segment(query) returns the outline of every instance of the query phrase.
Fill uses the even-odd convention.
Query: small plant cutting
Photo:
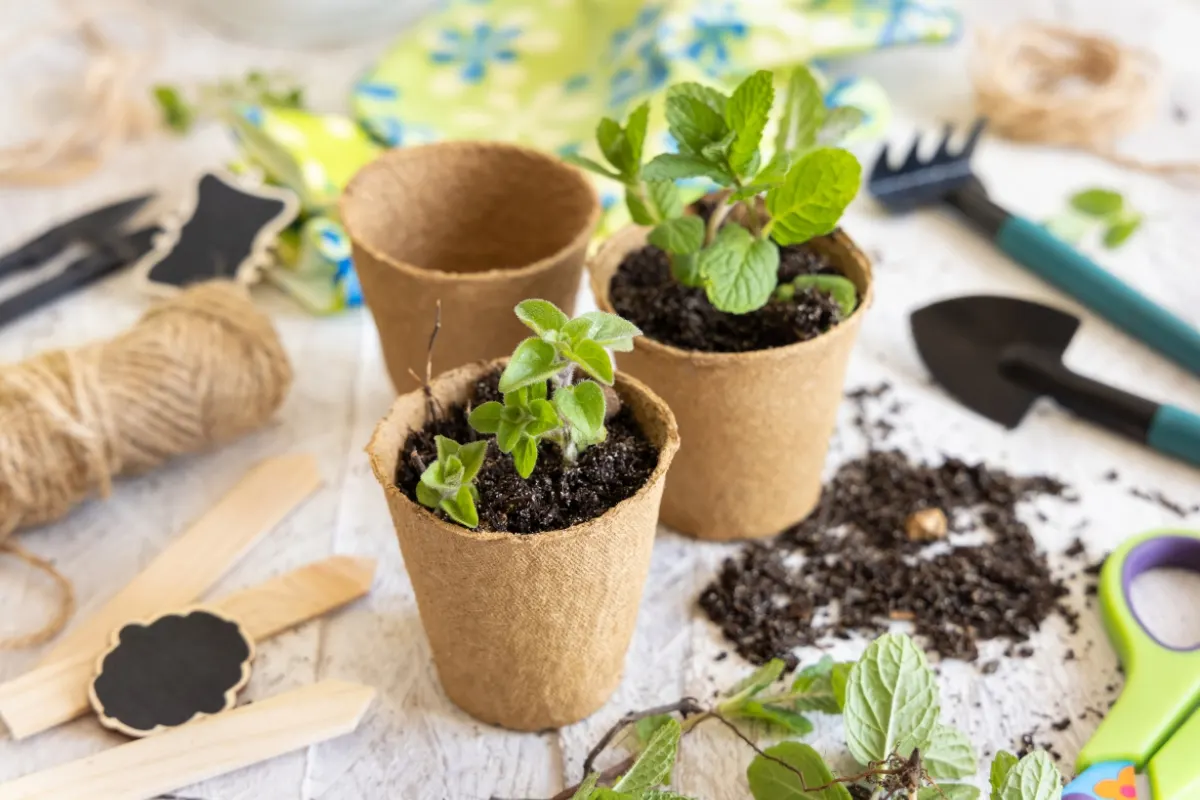
[[[1144,216],[1133,208],[1119,192],[1105,188],[1090,188],[1075,193],[1069,199],[1070,207],[1051,219],[1046,224],[1050,231],[1060,238],[1072,244],[1079,244],[1092,231],[1098,229],[1102,230],[1101,241],[1107,249],[1116,249],[1123,245],[1141,226]]]
[[[832,295],[845,317],[856,308],[856,286],[846,277],[828,274],[796,276],[783,285],[779,284],[780,248],[800,244],[833,231],[860,187],[861,167],[854,155],[830,145],[861,122],[862,113],[850,107],[827,110],[814,75],[800,67],[791,75],[772,155],[765,158],[761,144],[776,98],[771,72],[763,70],[750,75],[729,96],[696,82],[671,85],[666,95],[666,118],[680,152],[661,154],[642,164],[650,107],[644,103],[633,111],[624,126],[607,117],[597,127],[597,142],[609,166],[578,156],[567,156],[570,162],[624,184],[630,216],[637,224],[653,226],[647,240],[669,254],[672,276],[686,287],[703,287],[711,304],[724,313],[743,314],[762,308],[772,297],[791,302],[797,290],[810,288]],[[716,207],[704,218],[685,209],[676,179],[707,178],[722,187]]]

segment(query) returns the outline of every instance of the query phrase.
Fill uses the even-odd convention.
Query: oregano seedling
[[[762,139],[776,101],[772,74],[764,69],[750,75],[729,95],[698,83],[679,83],[668,88],[665,101],[667,122],[679,152],[663,153],[641,164],[649,109],[646,103],[636,108],[623,128],[618,121],[605,117],[597,127],[597,143],[611,169],[585,157],[567,156],[571,163],[623,183],[631,216],[637,224],[652,226],[647,241],[668,253],[674,278],[683,285],[704,288],[709,302],[721,311],[740,314],[758,310],[774,297],[785,301],[795,296],[777,292],[781,246],[799,244],[832,231],[861,185],[861,165],[850,152],[831,146],[863,121],[862,112],[851,108],[827,109],[815,76],[803,66],[790,75],[772,158],[763,157]],[[723,187],[722,199],[708,223],[685,210],[675,180],[704,177]],[[837,285],[839,309],[851,314],[858,301],[846,299],[846,285],[855,292],[852,281]],[[829,283],[813,283],[818,291],[832,293]]]
[[[487,441],[482,441],[461,445],[453,440],[441,435],[436,437],[437,459],[423,471],[416,489],[417,499],[423,506],[444,511],[451,519],[468,528],[476,528],[479,522],[476,506],[478,494],[473,482],[483,464],[486,453]]]

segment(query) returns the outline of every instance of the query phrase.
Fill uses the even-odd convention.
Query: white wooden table
[[[579,776],[583,755],[621,713],[689,696],[707,697],[748,669],[738,657],[714,661],[727,645],[695,607],[696,596],[732,547],[698,543],[662,530],[625,679],[609,704],[591,719],[557,732],[518,735],[479,724],[452,706],[439,687],[382,497],[361,450],[392,397],[370,317],[362,311],[316,320],[266,289],[260,297],[272,311],[297,369],[296,385],[275,426],[216,452],[186,458],[143,478],[121,482],[110,501],[90,503],[63,521],[21,536],[22,544],[51,559],[75,582],[84,615],[126,582],[259,459],[284,452],[312,452],[320,461],[325,488],[263,541],[214,591],[231,591],[335,552],[376,557],[381,569],[369,599],[262,645],[247,696],[252,699],[331,677],[366,682],[380,691],[374,708],[356,734],[177,792],[178,798],[216,799],[548,797]],[[878,301],[868,317],[850,371],[850,386],[889,380],[908,406],[894,440],[919,457],[953,453],[1026,472],[1057,473],[1078,489],[1080,504],[1039,503],[1049,521],[1033,525],[1043,546],[1060,552],[1081,522],[1088,547],[1099,554],[1128,535],[1159,526],[1191,523],[1128,494],[1130,486],[1157,489],[1192,504],[1200,501],[1200,473],[1083,425],[1046,404],[1012,435],[970,415],[929,384],[907,334],[907,314],[924,302],[958,293],[991,291],[1029,297],[1080,311],[938,211],[889,220],[864,198],[856,204],[845,225],[877,261]],[[988,140],[981,146],[976,165],[1000,203],[1037,219],[1049,216],[1078,188],[1111,184],[1147,215],[1146,226],[1120,252],[1097,252],[1101,262],[1195,324],[1200,326],[1200,192],[1118,170],[1086,156]],[[1095,725],[1094,717],[1052,733],[1048,722],[1108,701],[1116,662],[1091,608],[1074,637],[1054,619],[1032,640],[1038,652],[1029,660],[1004,660],[992,676],[953,661],[941,667],[944,702],[949,714],[989,756],[1038,724],[1069,762]],[[1200,4],[1187,1],[1053,0],[998,3],[974,0],[966,8],[970,22],[1006,22],[1029,16],[1107,31],[1153,49],[1167,66],[1171,104],[1181,110],[1125,142],[1134,151],[1166,158],[1200,154]],[[193,175],[231,152],[222,132],[208,127],[183,140],[160,138],[121,152],[100,174],[64,189],[0,192],[0,251],[64,216],[148,188],[158,189],[168,209]],[[170,80],[236,75],[251,67],[285,67],[303,80],[316,107],[341,109],[348,85],[381,44],[315,57],[226,42],[191,27],[175,30],[157,77]],[[970,90],[964,73],[969,41],[951,47],[876,55],[849,65],[882,78],[898,108],[897,141],[916,125],[970,118]],[[0,331],[0,361],[111,334],[133,321],[145,305],[128,276],[104,283]],[[1149,395],[1200,408],[1200,383],[1085,312],[1086,323],[1067,357],[1072,366]],[[676,778],[679,789],[712,800],[749,797],[743,774],[752,754],[725,732],[715,729],[689,736]],[[118,744],[119,738],[87,718],[25,742],[0,739],[0,781]],[[36,625],[51,608],[50,588],[9,559],[0,559],[0,635]],[[1198,606],[1200,582],[1167,577],[1148,588],[1164,624],[1200,640],[1200,622],[1184,617]],[[5,90],[0,130],[15,139],[36,129],[37,119]],[[840,763],[840,722],[820,717],[813,744]],[[12,678],[34,664],[36,652],[0,653],[0,679]],[[831,465],[860,451],[862,445],[848,424],[832,449]],[[3,3],[6,34],[31,3]],[[863,645],[839,645],[834,655],[853,656]],[[42,60],[39,76],[70,63]],[[1123,477],[1116,485],[1100,477],[1114,466]],[[1068,647],[1081,658],[1063,663]]]

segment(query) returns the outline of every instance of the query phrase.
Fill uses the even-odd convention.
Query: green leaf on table
[[[440,505],[441,509],[456,522],[469,528],[478,527],[479,521],[473,494],[468,486],[462,486],[454,497],[443,499]]]
[[[1070,197],[1070,205],[1078,211],[1089,216],[1103,219],[1122,211],[1124,206],[1124,200],[1121,194],[1113,190],[1094,188],[1078,192]]]
[[[636,795],[659,787],[668,782],[673,768],[682,731],[678,721],[672,718],[659,727],[629,770],[612,786],[615,791]]]
[[[634,727],[636,738],[641,746],[648,744],[658,730],[669,722],[673,717],[669,714],[657,714],[640,719],[636,722]]]
[[[1075,212],[1067,211],[1047,220],[1043,225],[1052,235],[1069,244],[1078,245],[1093,226],[1093,221]]]
[[[580,367],[592,377],[607,385],[612,385],[614,380],[614,372],[612,362],[607,352],[602,345],[592,339],[585,339],[572,347],[563,354]]]
[[[603,118],[597,126],[596,135],[599,146],[606,159],[624,178],[632,175],[636,168],[633,158],[633,149],[624,131],[616,120],[609,118]]]
[[[1110,224],[1104,232],[1102,241],[1106,248],[1113,249],[1120,247],[1142,224],[1144,217],[1140,214],[1124,214]]]
[[[748,767],[747,776],[752,796],[757,800],[850,800],[851,795],[842,783],[834,783],[819,791],[812,790],[830,783],[834,776],[818,752],[808,745],[791,741],[782,743],[765,750],[766,754],[785,763],[779,763],[762,755],[757,756]],[[799,771],[799,775],[784,764]]]
[[[648,181],[670,181],[698,177],[705,177],[723,185],[732,183],[732,178],[725,168],[697,155],[668,153],[663,153],[654,157],[643,169],[643,177]]]
[[[636,794],[617,791],[611,788],[601,786],[596,788],[591,795],[589,795],[590,800],[642,800],[641,794]]]
[[[572,165],[613,180],[621,180],[622,176],[590,158],[580,155],[572,153],[566,153],[561,156],[563,161]]]
[[[1044,750],[1036,750],[1023,758],[1008,771],[1000,790],[1000,800],[1060,800],[1062,793],[1062,778],[1049,755]]]
[[[641,795],[641,800],[692,800],[692,798],[667,790],[651,790]]]
[[[761,702],[754,700],[748,700],[741,704],[735,716],[761,721],[781,729],[790,735],[805,736],[813,731],[813,723],[807,718],[793,709],[779,705]]]
[[[772,72],[760,70],[747,77],[733,92],[725,108],[725,120],[735,136],[728,152],[729,162],[736,173],[742,174],[750,164],[756,154],[774,102],[774,92]]]
[[[816,663],[799,669],[794,676],[790,693],[795,709],[802,711],[813,711],[832,714],[841,714],[844,697],[845,681],[853,664],[849,662],[835,662],[830,656],[826,655]],[[835,681],[840,681],[842,692],[840,700],[835,687]]]
[[[839,275],[814,274],[797,276],[791,283],[794,289],[801,290],[811,287],[822,293],[830,295],[838,305],[843,318],[849,317],[858,305],[857,288],[854,283],[847,278]]]
[[[817,132],[824,122],[826,112],[822,90],[814,74],[806,66],[795,68],[789,77],[782,115],[775,142],[775,154],[802,150],[812,147],[816,140]]]
[[[568,316],[555,305],[549,301],[538,299],[531,299],[520,302],[515,308],[515,313],[520,321],[540,336],[548,332],[559,332],[569,320]]]
[[[726,709],[734,708],[742,702],[758,694],[779,680],[786,668],[786,663],[781,659],[775,657],[738,682],[726,692],[726,696],[719,708]]]
[[[771,227],[772,238],[781,245],[797,244],[833,231],[845,210],[857,194],[861,178],[861,166],[855,157],[847,151],[836,148],[820,148],[807,154],[790,167],[783,184],[767,192],[766,205],[772,218]]]
[[[779,250],[772,242],[756,238],[739,225],[727,225],[722,227],[713,243],[699,254],[699,267],[709,301],[717,308],[728,313],[741,314],[761,308],[768,300],[778,281]]]
[[[1008,774],[1017,764],[1019,760],[1014,754],[1002,750],[996,753],[990,769],[990,776],[991,800],[1001,800],[1001,792]]]
[[[588,775],[580,784],[572,796],[571,800],[589,800],[593,795],[594,790],[600,777],[599,773],[593,772]]]
[[[861,109],[851,106],[839,106],[829,111],[816,134],[816,144],[823,146],[838,145],[853,131],[862,125],[866,118],[866,114]]]
[[[934,779],[959,779],[974,775],[978,768],[977,757],[975,751],[966,735],[952,726],[937,724],[934,728],[928,747],[923,749],[921,755],[927,771]]]
[[[167,85],[156,85],[152,91],[152,95],[159,108],[163,123],[174,132],[182,134],[189,131],[195,119],[195,110],[185,101],[177,88]]]
[[[520,342],[501,375],[499,386],[501,392],[507,393],[538,382],[547,380],[556,374],[562,365],[557,358],[557,351],[553,345],[539,338],[532,337]]]
[[[514,466],[519,475],[524,479],[528,479],[536,466],[538,455],[538,442],[532,437],[523,435],[518,438],[511,452]]]
[[[559,415],[588,439],[593,439],[599,435],[604,428],[605,406],[604,394],[599,385],[591,381],[584,381],[574,386],[560,387],[553,396],[553,404]]]
[[[939,783],[936,787],[930,786],[924,787],[917,793],[918,800],[978,800],[982,792],[977,788],[968,784],[945,783]]]
[[[705,223],[698,215],[686,215],[667,220],[653,229],[648,236],[648,242],[670,253],[685,255],[698,252],[703,246],[705,234]]]
[[[906,759],[914,748],[928,749],[940,710],[937,683],[923,652],[908,635],[886,634],[872,642],[848,675],[844,713],[847,744],[851,753],[860,764],[884,760],[894,753]]]

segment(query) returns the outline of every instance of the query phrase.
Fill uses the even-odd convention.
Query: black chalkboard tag
[[[90,701],[104,726],[134,737],[143,737],[233,708],[239,691],[249,681],[254,650],[252,641],[237,622],[209,609],[193,608],[160,616],[148,622],[127,624],[114,634],[112,647],[98,660],[96,675],[89,688]]]
[[[215,278],[226,278],[252,284],[269,259],[268,252],[280,234],[297,217],[299,205],[295,194],[288,190],[263,185],[251,187],[224,173],[204,173],[198,180],[192,197],[176,218],[163,222],[163,232],[156,238],[153,250],[137,262],[137,269],[152,289],[172,289]]]

